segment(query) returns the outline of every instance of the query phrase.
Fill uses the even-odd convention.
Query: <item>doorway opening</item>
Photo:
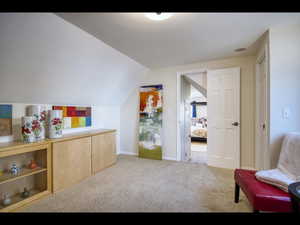
[[[187,73],[181,76],[181,100],[184,106],[183,109],[183,126],[182,128],[184,133],[182,142],[184,146],[183,145],[182,161],[197,163],[205,163],[206,165],[207,159],[207,137],[208,139],[207,130],[207,71],[200,71],[199,72]]]
[[[191,125],[190,129],[191,141],[191,148],[190,161],[200,163],[207,163],[207,141],[208,137],[207,126],[207,97],[202,94],[201,92],[191,85],[190,93],[191,117]],[[194,80],[196,76],[206,76],[206,72],[205,74],[194,75]],[[204,85],[201,83],[206,88],[206,84]]]
[[[196,71],[192,72],[179,72],[177,75],[177,151],[177,160],[180,161],[205,163],[209,166],[225,168],[231,169],[240,168],[240,67],[232,67],[221,69]],[[195,91],[196,88],[202,95]],[[196,94],[198,99],[193,99]],[[196,144],[194,140],[199,141]]]

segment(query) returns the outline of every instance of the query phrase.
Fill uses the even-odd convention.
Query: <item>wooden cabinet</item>
[[[8,206],[4,206],[0,203],[0,212],[14,211],[23,206],[29,204],[33,201],[48,195],[52,192],[56,192],[79,182],[97,172],[105,168],[110,166],[116,162],[116,143],[115,130],[102,129],[85,132],[65,135],[61,138],[55,139],[47,139],[41,142],[27,143],[20,141],[9,143],[0,143],[0,169],[4,172],[0,178],[0,193],[5,193],[11,195],[12,203]],[[12,162],[22,166],[20,173],[14,176],[6,171]],[[24,184],[30,191],[30,196],[25,199],[21,198],[20,192],[24,188]],[[26,166],[33,158],[39,166],[34,169],[29,169]]]
[[[0,193],[9,195],[11,199],[11,204],[5,207],[2,203],[2,197],[1,195],[0,212],[5,212],[16,211],[23,206],[29,204],[33,201],[48,195],[51,194],[51,145],[44,141],[36,143],[29,143],[29,144],[20,142],[4,143],[0,143],[0,169],[4,171],[0,178]],[[8,171],[11,166],[14,162],[20,169],[19,174],[13,175]],[[20,197],[24,187],[26,187],[29,192],[29,196],[25,198]],[[27,166],[32,159],[37,163],[37,167],[32,169]]]
[[[57,191],[76,183],[91,175],[91,137],[86,137],[84,138],[74,139],[72,140],[53,143],[52,149],[53,159],[53,192]]]
[[[116,162],[116,141],[115,132],[109,132],[111,133],[106,133],[93,136],[92,137],[92,170],[93,174],[98,172],[105,168],[110,166]]]
[[[54,140],[52,144],[53,172],[53,192],[59,191],[76,183],[110,166],[116,162],[116,135],[114,131],[108,131],[100,133],[87,133],[80,135],[74,135],[66,136],[62,139]]]

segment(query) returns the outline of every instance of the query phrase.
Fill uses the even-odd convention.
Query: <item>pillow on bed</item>
[[[203,129],[196,129],[191,133],[196,136],[203,137],[207,138],[207,130]]]

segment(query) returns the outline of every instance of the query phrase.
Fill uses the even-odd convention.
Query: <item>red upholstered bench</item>
[[[290,194],[283,191],[278,188],[260,181],[256,179],[255,175],[256,171],[252,170],[236,169],[234,173],[235,184],[235,202],[238,203],[239,199],[239,189],[241,188],[245,194],[253,208],[253,212],[265,211],[272,212],[293,212],[292,205]]]

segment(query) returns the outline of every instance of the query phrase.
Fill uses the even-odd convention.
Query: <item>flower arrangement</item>
[[[48,120],[49,138],[60,138],[62,135],[62,129],[63,125],[62,118],[62,110],[49,110],[48,113]]]
[[[53,118],[51,121],[51,125],[53,126],[55,130],[55,134],[60,135],[62,134],[62,120],[59,118]]]
[[[21,126],[22,132],[22,136],[24,141],[27,142],[33,142],[34,140],[33,127],[32,129],[34,118],[32,117],[23,117],[22,120],[22,128]]]
[[[32,123],[32,130],[34,134],[37,139],[39,138],[42,130],[41,125],[39,120],[33,120]]]
[[[46,111],[44,111],[46,110],[42,111],[40,117],[40,121],[41,123],[45,123],[46,119]]]
[[[45,138],[45,134],[46,118],[46,110],[43,109],[43,106],[39,105],[31,105],[27,107],[26,115],[28,116],[32,116],[33,117],[32,128],[35,138],[35,141],[39,141]]]

